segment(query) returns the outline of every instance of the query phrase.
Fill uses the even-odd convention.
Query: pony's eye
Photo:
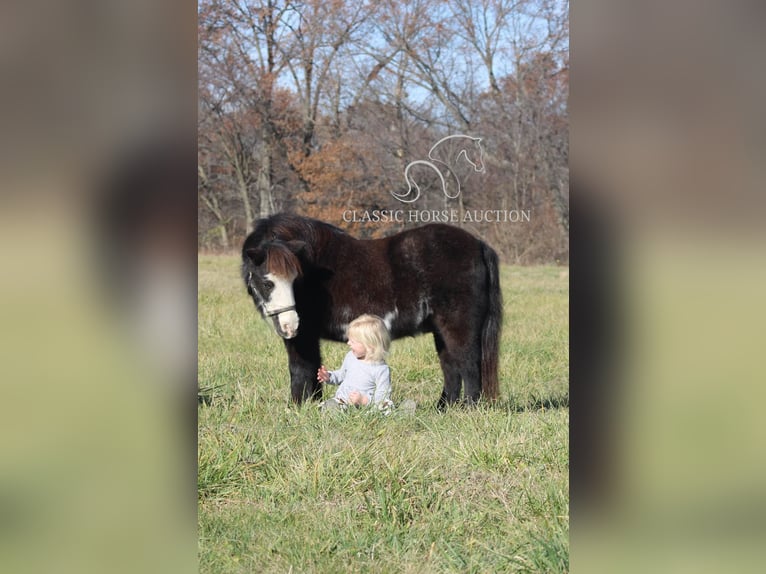
[[[267,280],[265,281],[264,282],[264,288],[268,291],[272,290],[274,288],[274,284],[272,281],[268,280]]]

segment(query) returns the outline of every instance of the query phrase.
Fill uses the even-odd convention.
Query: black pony
[[[473,404],[482,396],[491,401],[498,397],[497,359],[502,315],[502,303],[496,254],[488,245],[459,228],[442,224],[432,224],[409,230],[382,239],[358,240],[336,227],[317,220],[286,214],[278,214],[258,221],[255,229],[244,242],[242,272],[247,288],[262,316],[272,318],[277,333],[284,339],[289,361],[292,400],[297,403],[321,397],[322,388],[316,376],[320,363],[320,338],[345,342],[348,323],[362,313],[373,313],[383,318],[393,339],[428,332],[433,333],[444,378],[444,386],[439,402],[440,407],[459,402],[462,379],[465,403]]]

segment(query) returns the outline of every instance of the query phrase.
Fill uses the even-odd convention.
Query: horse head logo
[[[394,197],[404,203],[412,203],[420,197],[421,192],[420,187],[409,171],[415,166],[424,166],[435,173],[439,180],[444,195],[449,199],[456,199],[461,194],[461,179],[455,171],[458,162],[462,160],[468,163],[476,173],[485,173],[484,152],[481,142],[483,138],[476,138],[465,135],[459,134],[441,138],[429,151],[427,160],[416,160],[411,162],[406,166],[404,174],[409,189],[403,193],[392,191]],[[449,190],[454,187],[454,191]]]

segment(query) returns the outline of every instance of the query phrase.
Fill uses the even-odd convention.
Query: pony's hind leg
[[[464,400],[467,405],[473,405],[479,402],[481,395],[481,376],[479,360],[474,357],[475,353],[466,352],[460,368],[464,384]]]
[[[437,404],[438,409],[443,410],[449,405],[455,404],[460,400],[461,382],[461,375],[457,363],[452,356],[441,335],[437,331],[434,334],[435,345],[444,377],[444,384],[442,392]]]
[[[437,351],[445,378],[445,384],[439,403],[440,407],[460,401],[461,382],[463,389],[463,402],[467,405],[473,405],[479,402],[481,395],[481,349],[479,336],[472,337],[465,334],[471,332],[470,325],[466,325],[461,329],[448,330],[444,328],[434,333]]]

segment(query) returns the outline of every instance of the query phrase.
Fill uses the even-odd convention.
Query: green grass
[[[501,401],[497,406],[439,413],[432,407],[441,390],[441,373],[430,335],[394,341],[390,358],[394,401],[412,397],[420,405],[415,417],[370,415],[362,411],[323,416],[312,403],[301,408],[288,405],[289,379],[283,343],[256,312],[239,279],[238,258],[226,256],[201,256],[199,262],[199,381],[212,400],[199,408],[199,560],[202,573],[297,572],[336,573],[355,572],[427,573],[432,572],[566,572],[569,568],[568,515],[568,277],[557,267],[503,267],[500,273],[506,310],[500,362]],[[339,365],[347,349],[343,344],[324,342],[323,359],[330,369]]]

